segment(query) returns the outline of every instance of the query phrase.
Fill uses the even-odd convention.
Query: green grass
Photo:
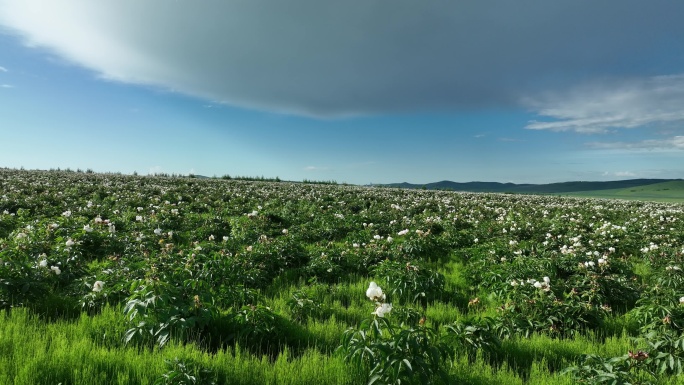
[[[566,193],[561,195],[570,196],[596,198],[635,200],[661,202],[684,203],[684,181],[681,180],[677,181],[673,181],[621,189],[602,190]]]

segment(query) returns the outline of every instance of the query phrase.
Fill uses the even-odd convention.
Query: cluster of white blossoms
[[[648,253],[649,251],[653,251],[658,249],[660,247],[652,242],[648,245],[640,250],[644,253]]]
[[[386,296],[381,289],[375,282],[371,282],[366,292],[366,296],[372,301],[376,302],[376,307],[375,311],[370,313],[377,316],[383,318],[385,314],[389,313],[392,309],[392,304],[385,303]]]
[[[546,291],[550,291],[550,279],[548,276],[544,276],[541,282],[534,279],[520,280],[511,280],[511,286],[515,287],[516,286],[524,286],[527,284],[539,289]]]

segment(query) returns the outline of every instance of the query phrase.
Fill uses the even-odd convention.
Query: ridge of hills
[[[622,189],[626,189],[655,184],[676,181],[682,181],[682,179],[628,179],[630,180],[607,181],[577,181],[543,184],[523,184],[492,182],[463,182],[443,181],[425,184],[413,184],[405,182],[401,183],[381,184],[374,184],[373,186],[402,188],[413,189],[433,189],[469,192],[512,193],[531,194],[553,194]]]

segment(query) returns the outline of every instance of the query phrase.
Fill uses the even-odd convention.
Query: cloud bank
[[[584,133],[602,133],[618,128],[631,128],[665,123],[684,122],[684,74],[654,77],[643,79],[631,79],[618,82],[608,82],[582,86],[561,94],[548,94],[541,100],[528,100],[529,105],[540,115],[556,119],[552,121],[535,121],[528,124],[526,128],[535,130],[572,131]]]
[[[526,97],[608,76],[617,79],[684,73],[684,59],[678,37],[684,36],[684,2],[621,0],[498,1],[488,2],[436,0],[353,0],[330,2],[315,0],[192,0],[62,0],[54,3],[41,0],[0,0],[0,28],[17,35],[28,45],[48,49],[63,58],[91,70],[106,79],[136,84],[151,85],[235,106],[319,117],[389,113],[399,111],[453,110],[518,107]],[[637,124],[634,118],[621,119],[585,112],[576,116],[560,101],[539,105],[539,112],[566,124],[533,123],[527,128],[590,131],[619,124]]]
[[[634,142],[593,142],[587,143],[587,146],[598,149],[625,150],[632,151],[650,151],[659,152],[684,151],[684,136],[675,136],[675,137],[664,139],[651,139]]]

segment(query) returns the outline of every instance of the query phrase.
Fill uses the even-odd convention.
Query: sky
[[[0,0],[0,167],[35,169],[90,169],[97,172],[193,174],[209,176],[260,176],[290,180],[327,180],[356,184],[490,181],[524,183],[614,180],[641,178],[684,178],[684,2],[667,0],[466,1],[462,0],[349,0],[332,2],[315,0]]]

